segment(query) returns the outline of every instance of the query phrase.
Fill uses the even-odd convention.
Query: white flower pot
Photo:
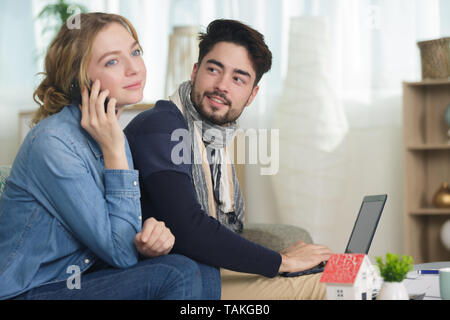
[[[409,300],[409,296],[405,286],[402,282],[384,282],[379,293],[377,297],[377,300]]]

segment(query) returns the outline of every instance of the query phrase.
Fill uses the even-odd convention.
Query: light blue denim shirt
[[[134,237],[141,229],[141,212],[138,173],[134,168],[128,143],[126,140],[126,153],[130,170],[105,170],[102,153],[98,144],[80,125],[81,113],[78,107],[68,105],[62,111],[39,122],[28,134],[15,160],[3,194],[0,200],[0,299],[10,298],[43,284],[60,281],[66,281],[78,267],[81,272],[86,270],[99,258],[114,267],[121,268],[132,266],[138,262],[138,253],[134,244]]]

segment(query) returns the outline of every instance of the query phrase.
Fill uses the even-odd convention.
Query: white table
[[[404,282],[409,294],[420,294],[425,293],[424,300],[440,300],[439,285],[439,275],[420,275],[416,272],[419,270],[425,270],[438,269],[448,267],[450,267],[450,261],[443,262],[436,262],[420,264],[413,265],[413,271],[408,274],[407,279],[404,280]]]

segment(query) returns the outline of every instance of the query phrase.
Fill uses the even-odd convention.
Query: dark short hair
[[[218,42],[230,42],[242,46],[246,48],[252,61],[256,76],[254,87],[258,84],[263,75],[271,69],[272,61],[272,54],[265,42],[262,34],[247,25],[235,20],[218,19],[209,24],[205,33],[199,33],[199,53],[198,64],[200,65],[203,59],[212,49]]]

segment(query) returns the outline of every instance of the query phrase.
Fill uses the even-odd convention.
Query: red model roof
[[[364,254],[334,254],[328,261],[326,265],[322,276],[320,282],[331,283],[337,283],[350,284],[354,282],[362,264],[365,256]]]

